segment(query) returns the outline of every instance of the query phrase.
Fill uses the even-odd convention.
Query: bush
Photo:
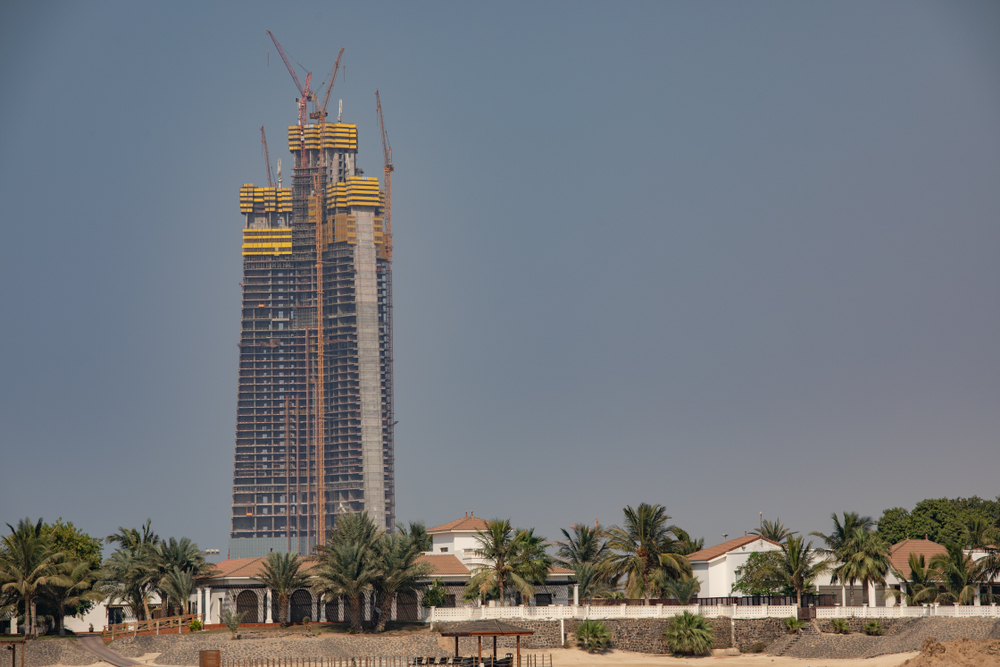
[[[600,651],[604,649],[610,644],[611,638],[611,633],[602,621],[587,619],[578,628],[575,635],[580,647],[592,653]]]
[[[305,616],[301,621],[303,625],[308,625],[311,623],[311,619],[309,616]]]
[[[794,616],[790,616],[784,620],[787,630],[791,634],[797,634],[806,624],[806,622],[800,620]]]
[[[663,637],[665,642],[675,654],[690,655],[698,655],[707,654],[713,645],[714,639],[711,627],[703,616],[684,611],[680,616],[676,616],[663,631]]]
[[[763,653],[767,648],[767,644],[763,642],[756,642],[749,647],[745,652],[752,653]]]
[[[872,636],[878,636],[882,635],[884,631],[879,621],[872,621],[866,625],[864,630],[865,634]]]
[[[835,634],[850,634],[850,625],[848,621],[844,619],[832,619],[831,622],[832,627]]]
[[[448,600],[447,591],[441,579],[435,579],[432,586],[427,589],[423,598],[422,606],[428,608],[433,606],[439,608],[444,607]]]
[[[244,614],[238,613],[232,609],[228,609],[223,612],[221,616],[221,620],[227,627],[231,633],[233,639],[237,639],[239,627],[244,618]]]
[[[190,632],[197,632],[202,630],[203,626],[202,622],[196,619],[191,621],[188,627]]]

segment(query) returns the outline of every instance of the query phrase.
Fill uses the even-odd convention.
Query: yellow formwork
[[[380,208],[384,205],[384,197],[379,186],[378,179],[373,177],[348,177],[345,182],[330,183],[326,188],[327,208],[338,209],[356,206],[369,206]]]
[[[290,188],[281,188],[271,187],[259,188],[251,184],[244,184],[240,189],[239,196],[240,212],[244,214],[273,212],[288,213],[292,212],[292,194]]]
[[[243,229],[242,255],[290,255],[292,251],[292,230],[288,228],[266,228],[262,229]]]
[[[288,134],[289,150],[293,152],[300,150],[300,136],[304,135],[305,146],[307,150],[331,149],[349,152],[357,152],[358,137],[357,126],[353,124],[337,123],[320,123],[305,126],[304,133],[300,134],[300,129],[298,125],[288,126]]]

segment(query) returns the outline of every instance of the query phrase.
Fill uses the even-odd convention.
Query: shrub
[[[447,591],[441,579],[435,579],[433,583],[425,592],[421,606],[428,608],[433,606],[439,608],[444,607],[448,600]]]
[[[800,620],[794,616],[791,616],[783,620],[787,629],[787,631],[792,634],[798,634],[802,628],[806,625],[806,622]]]
[[[712,631],[710,626],[704,617],[685,611],[680,616],[676,616],[663,631],[664,640],[674,653],[686,655],[699,655],[708,653],[712,646],[714,640]]]
[[[191,621],[188,627],[190,632],[197,632],[202,630],[203,626],[202,622],[196,619]]]
[[[244,613],[238,613],[232,609],[228,609],[223,612],[220,619],[227,627],[231,633],[233,639],[237,639],[239,627],[244,618]]]
[[[303,625],[308,625],[311,623],[311,619],[309,616],[305,616],[301,621]]]
[[[745,652],[752,653],[763,653],[767,648],[767,644],[763,642],[756,642],[749,647]]]
[[[850,634],[850,625],[848,621],[844,619],[832,619],[831,622],[832,627],[835,634]]]
[[[882,635],[884,631],[879,621],[872,621],[866,625],[864,630],[865,634],[872,636],[878,636]]]
[[[609,644],[611,640],[611,633],[602,621],[587,619],[578,628],[575,635],[580,647],[592,653],[605,649]]]

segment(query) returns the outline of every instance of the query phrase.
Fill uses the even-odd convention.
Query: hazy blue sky
[[[324,81],[342,45],[346,67],[332,95],[361,130],[360,165],[382,177],[374,92],[379,87],[396,165],[394,195],[398,517],[436,525],[463,515],[508,517],[549,537],[574,522],[618,522],[625,504],[662,502],[679,525],[712,543],[756,526],[760,510],[800,531],[827,530],[833,510],[871,513],[939,496],[996,496],[1000,397],[1000,4],[995,2],[323,3],[3,2],[0,6],[0,521],[62,516],[98,536],[151,518],[160,535],[187,535],[206,548],[227,548],[235,416],[241,268],[238,187],[265,181],[258,126],[269,132],[271,158],[289,164],[284,127],[295,122],[294,86],[264,31],[271,28],[290,54]]]

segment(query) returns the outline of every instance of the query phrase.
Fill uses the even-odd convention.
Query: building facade
[[[336,524],[337,514],[367,511],[376,524],[391,530],[394,524],[393,403],[390,308],[386,298],[392,282],[382,225],[385,200],[377,179],[364,177],[356,165],[358,134],[355,124],[319,122],[288,127],[288,139],[294,162],[291,188],[243,186],[240,190],[240,212],[244,215],[243,246],[244,271],[239,363],[238,397],[229,558],[249,558],[275,551],[308,554]]]

